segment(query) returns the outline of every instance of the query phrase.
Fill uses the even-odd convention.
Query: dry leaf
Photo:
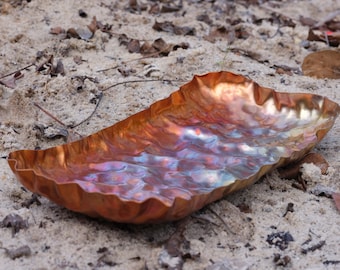
[[[275,23],[281,26],[282,27],[290,27],[294,28],[296,25],[292,19],[282,14],[273,12],[272,14],[271,12],[271,18],[269,20],[270,22]]]
[[[61,27],[52,27],[50,30],[50,34],[57,35],[64,33],[65,33],[65,29],[64,29]]]
[[[136,73],[136,70],[132,68],[128,67],[124,67],[126,66],[122,67],[119,67],[117,68],[118,72],[122,74],[125,78],[126,77],[130,76],[131,73]]]
[[[101,21],[97,21],[96,17],[94,15],[91,22],[87,27],[83,27],[79,28],[70,27],[66,32],[65,38],[76,38],[81,39],[87,41],[93,37],[97,29],[99,29],[103,32],[108,33],[111,38],[112,33],[110,31],[112,27],[112,25],[105,24],[105,25],[100,22]],[[64,34],[65,32],[64,28],[58,27],[54,27],[50,29],[50,34],[56,34],[54,35]]]
[[[172,22],[168,21],[162,22],[158,22],[156,21],[152,28],[157,31],[162,31],[176,34],[177,35],[195,35],[196,31],[195,28],[191,27],[186,27],[188,26],[183,27],[175,26]]]
[[[185,49],[189,48],[189,44],[185,42],[184,42],[177,44],[171,44],[167,43],[161,38],[156,39],[152,44],[147,41],[140,45],[140,41],[138,40],[129,38],[126,34],[120,34],[118,40],[121,46],[122,45],[123,45],[127,47],[130,53],[140,53],[143,55],[151,57],[152,56],[156,57],[159,56],[167,56],[171,51],[176,50],[179,48]]]
[[[75,28],[69,28],[66,33],[67,35],[67,37],[72,38],[80,38],[80,37],[77,32]]]
[[[131,53],[139,53],[140,51],[140,44],[139,40],[133,39],[132,39],[128,42],[127,47],[128,51]]]
[[[340,52],[332,50],[323,50],[325,51],[320,51],[312,53],[305,57],[302,66],[303,75],[313,77],[319,78],[340,79]]]
[[[178,5],[174,5],[168,4],[162,5],[161,9],[161,13],[165,13],[176,12],[180,10],[181,10],[182,6],[182,5],[180,2]]]
[[[54,67],[54,64],[51,68],[51,76],[58,76],[56,75],[61,74],[63,76],[65,75],[65,71],[64,66],[61,60],[59,59],[58,58],[57,63]]]
[[[227,39],[227,40],[230,44],[234,42],[236,38],[237,39],[247,39],[250,35],[245,28],[241,25],[237,25],[239,26],[225,28],[227,27],[223,26],[215,27],[212,27],[209,34],[205,36],[203,38],[212,43],[215,43],[217,39]]]
[[[156,53],[157,53],[157,49],[152,46],[154,45],[148,42],[146,42],[141,46],[140,51],[140,53],[144,55],[152,55]]]
[[[24,74],[23,74],[19,71],[15,73],[14,76],[7,79],[4,79],[0,80],[0,84],[4,85],[9,88],[14,89],[16,86],[16,81],[21,78],[24,77]]]
[[[129,10],[131,11],[135,11],[139,12],[143,11],[147,9],[147,5],[136,0],[131,0],[127,1],[129,2]]]
[[[28,228],[28,221],[23,219],[22,217],[16,214],[10,214],[6,216],[1,223],[1,226],[4,227],[11,227],[12,229],[12,235],[14,235],[20,231],[20,229],[24,229]]]
[[[94,16],[91,22],[88,26],[88,28],[92,33],[93,35],[97,29],[97,20],[95,16]]]
[[[60,59],[57,60],[57,64],[55,66],[54,63],[54,56],[52,55],[47,56],[46,54],[46,60],[44,61],[36,67],[37,72],[41,72],[43,71],[45,75],[58,76],[56,75],[61,74],[63,77],[65,74],[64,65]]]
[[[81,57],[83,56],[77,55],[73,57],[73,61],[78,65],[83,64],[81,63],[86,60],[82,60],[84,59]]]
[[[299,67],[292,67],[285,65],[274,65],[274,66],[276,69],[276,73],[281,74],[285,74],[290,75],[295,74],[302,75],[302,73]],[[279,70],[280,68],[280,72]]]
[[[315,30],[310,29],[308,35],[307,40],[312,41],[320,41],[325,43],[332,47],[338,47],[340,43],[340,32],[325,31],[321,31]]]
[[[6,251],[7,256],[8,256],[13,260],[17,258],[19,258],[25,256],[30,256],[31,254],[31,250],[29,246],[27,245],[25,245],[15,249],[5,249]]]
[[[87,41],[93,37],[93,32],[88,28],[81,28],[73,29],[75,28],[71,28],[67,30],[68,37],[71,37],[81,39]]]
[[[299,161],[297,162],[287,166],[279,170],[280,177],[288,179],[297,179],[300,173],[300,171],[302,164],[307,163],[312,163],[318,167],[320,168],[322,174],[325,175],[327,172],[329,165],[328,163],[321,154],[315,153],[310,153],[305,156]]]
[[[309,17],[304,17],[300,15],[299,20],[300,22],[303,26],[307,26],[311,27],[317,23],[317,21]]]
[[[213,20],[211,19],[210,19],[209,15],[205,14],[201,14],[199,15],[195,18],[199,21],[205,22],[206,24],[211,25],[213,24]]]
[[[160,12],[160,7],[157,3],[155,4],[154,4],[150,7],[149,12],[149,14],[159,14]]]

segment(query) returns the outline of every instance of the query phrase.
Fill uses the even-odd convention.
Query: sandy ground
[[[340,6],[339,0],[315,1],[266,1],[261,5],[242,5],[240,1],[185,1],[181,11],[152,15],[145,11],[130,11],[126,1],[72,1],[32,0],[28,1],[2,1],[0,19],[0,75],[10,73],[34,62],[38,54],[54,55],[55,63],[59,58],[64,65],[65,75],[53,76],[35,71],[35,67],[22,71],[25,76],[17,81],[14,89],[0,85],[0,154],[4,157],[13,150],[24,149],[45,148],[64,143],[63,139],[49,139],[45,137],[58,133],[63,127],[32,104],[36,102],[68,125],[78,123],[91,114],[102,90],[118,82],[137,80],[161,79],[160,81],[122,84],[106,90],[94,116],[73,130],[84,136],[95,132],[145,108],[156,100],[167,96],[195,75],[213,71],[226,70],[248,76],[264,86],[287,92],[306,92],[324,95],[340,103],[340,80],[314,79],[297,74],[276,74],[275,65],[285,65],[299,69],[304,58],[312,50],[327,48],[323,43],[313,41],[309,49],[302,48],[301,43],[305,39],[309,30],[298,21],[300,15],[320,20]],[[322,188],[339,192],[340,170],[340,121],[314,150],[324,155],[330,165],[327,175],[322,175],[313,165],[305,166],[303,176],[308,182],[307,192],[292,187],[293,180],[281,179],[276,172],[266,176],[256,184],[209,206],[187,218],[183,235],[190,245],[185,255],[182,269],[340,269],[340,215],[331,199],[313,194]],[[0,228],[0,269],[160,269],[167,261],[164,254],[164,244],[183,222],[154,225],[126,225],[93,219],[70,211],[40,197],[41,205],[34,203],[27,208],[21,205],[32,197],[17,181],[3,158],[0,162],[0,220],[11,214],[16,214],[28,221],[28,226],[14,234],[11,228]],[[173,51],[166,57],[153,57],[131,61],[142,56],[137,53],[129,53],[125,46],[119,44],[118,35],[125,33],[128,37],[152,42],[160,37],[172,45],[188,41],[190,48]],[[222,38],[213,43],[204,39],[212,26],[195,18],[205,13],[212,20],[211,25],[227,25],[226,19],[242,18],[242,25],[250,37],[232,40]],[[51,27],[73,28],[86,28],[94,16],[104,24],[112,25],[112,37],[98,30],[89,41],[49,34]],[[179,35],[152,30],[155,20],[161,22],[167,20],[177,25],[195,27],[195,35]],[[291,18],[296,23],[296,27],[283,26],[277,35],[278,23],[266,20],[259,24],[252,23],[251,18],[270,18],[273,11]],[[235,53],[235,49],[258,53],[256,59]],[[24,250],[17,256],[10,251],[28,245],[30,252]],[[86,80],[82,86],[75,76],[88,76],[97,80]],[[135,70],[126,77],[119,72],[117,66],[122,70]],[[79,8],[87,13],[89,17],[83,18],[78,15]],[[289,203],[294,203],[294,211],[285,213]],[[44,127],[46,136],[42,136],[37,126]],[[266,241],[273,235],[276,245]],[[74,57],[82,60],[80,64],[75,64]],[[154,1],[144,1],[149,7]]]

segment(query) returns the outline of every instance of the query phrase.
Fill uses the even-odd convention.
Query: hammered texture
[[[323,137],[332,126],[339,113],[339,106],[326,98],[310,94],[299,94],[279,93],[267,88],[263,88],[245,77],[226,72],[219,72],[195,77],[191,82],[183,86],[168,98],[154,103],[150,108],[112,126],[79,141],[40,151],[26,150],[10,153],[8,160],[12,169],[22,183],[33,192],[39,193],[68,208],[94,216],[99,216],[116,221],[137,223],[166,221],[180,218],[229,193],[249,185],[274,168],[300,158],[314,147]]]

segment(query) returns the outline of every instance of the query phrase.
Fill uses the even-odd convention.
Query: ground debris
[[[245,203],[241,203],[237,205],[237,206],[241,212],[246,213],[252,213],[252,210],[250,206],[248,206],[250,205]]]
[[[312,163],[318,167],[320,168],[322,174],[326,174],[329,166],[328,162],[325,159],[321,154],[315,153],[310,153],[305,156],[299,161],[293,164],[288,165],[288,166],[281,169],[279,169],[280,177],[290,179],[297,179],[297,178],[300,173],[300,171],[302,164],[307,163]]]
[[[330,32],[322,32],[310,29],[308,33],[307,40],[310,41],[318,41],[323,42],[332,47],[338,47],[340,43],[340,35],[337,31],[336,33]]]
[[[286,209],[286,210],[283,216],[284,218],[286,216],[288,212],[294,212],[294,204],[292,203],[288,203]]]
[[[335,191],[332,195],[334,201],[337,209],[340,211],[340,193],[336,192]]]
[[[319,242],[318,243],[311,246],[307,248],[302,248],[301,252],[304,254],[307,254],[308,252],[312,252],[318,249],[319,249],[323,248],[321,247],[325,245],[326,241],[323,240]]]
[[[78,93],[83,91],[85,88],[85,81],[87,80],[98,85],[99,81],[97,77],[92,77],[84,75],[85,76],[79,75],[76,76],[72,76],[71,78],[72,84],[73,84],[75,88]]]
[[[319,196],[328,198],[332,198],[333,193],[334,195],[334,189],[336,189],[329,186],[327,186],[320,184],[316,184],[315,186],[310,189],[310,193],[316,195],[314,196]]]
[[[157,4],[153,4],[150,8],[149,13],[152,14],[166,13],[177,12],[181,10],[183,6],[183,0],[179,0],[177,4],[176,5],[175,1],[168,1],[169,2],[170,3]],[[163,2],[163,1],[161,1],[159,2]],[[165,2],[168,2],[166,1],[164,1]]]
[[[300,69],[301,68],[296,67],[292,67],[285,65],[275,65],[272,67],[276,69],[276,73],[282,75],[280,74],[285,74],[291,76],[294,74],[301,75],[302,73]]]
[[[190,246],[190,242],[185,238],[183,234],[186,226],[185,221],[182,221],[179,225],[175,233],[168,239],[159,255],[158,261],[161,266],[173,270],[178,270],[183,268],[183,265],[186,259],[196,259],[200,257],[200,253],[195,251],[191,250]]]
[[[66,141],[67,141],[69,134],[68,130],[64,128],[56,128],[48,126],[46,126],[42,124],[36,124],[33,129],[37,131],[37,138],[41,139],[44,138],[51,140],[62,138]]]
[[[97,263],[97,265],[98,267],[106,265],[112,267],[116,266],[117,264],[114,259],[114,258],[111,254],[107,253],[104,254],[98,258]]]
[[[293,186],[304,191],[308,190],[307,189],[307,184],[303,176],[303,164],[309,164],[311,163],[318,167],[323,175],[327,174],[328,169],[329,165],[328,163],[321,154],[315,153],[308,153],[307,155],[303,157],[300,161],[293,163],[292,163],[285,167],[281,168],[278,169],[279,175],[281,178],[290,179],[294,179],[298,180],[298,183],[293,183]]]
[[[22,203],[22,206],[28,208],[33,204],[36,203],[37,205],[41,205],[41,203],[39,199],[40,196],[38,194],[34,193],[33,193],[30,199],[28,199]]]
[[[61,60],[62,59],[58,59],[56,64],[54,64],[54,56],[52,55],[44,55],[40,57],[46,59],[36,66],[36,69],[40,74],[49,75],[53,77],[59,75],[57,74],[62,74],[60,75],[65,76],[66,73],[65,72],[64,66]]]
[[[274,258],[273,260],[276,266],[281,266],[286,267],[291,261],[291,260],[290,256],[287,255],[283,256],[279,255],[281,254],[276,253],[274,254]]]
[[[289,232],[276,232],[267,236],[267,243],[268,243],[277,247],[281,250],[285,250],[288,246],[289,242],[291,242],[295,240]]]
[[[207,270],[248,270],[251,264],[245,260],[237,259],[223,259],[225,260],[215,262],[211,265],[210,265],[204,269]]]
[[[129,38],[126,34],[120,34],[118,40],[121,46],[122,45],[126,46],[126,47],[130,53],[139,53],[145,56],[145,57],[149,57],[168,56],[168,54],[172,51],[174,51],[180,48],[185,49],[189,48],[190,47],[189,43],[185,42],[182,42],[178,44],[174,44],[168,43],[161,38],[156,39],[151,43],[147,41],[146,41],[142,43],[141,41],[134,39]]]
[[[128,10],[131,12],[133,12],[137,11],[139,14],[142,10],[143,11],[147,10],[148,6],[140,1],[134,0],[129,0],[128,3]]]
[[[327,260],[322,262],[324,263],[322,264],[327,265],[335,265],[340,264],[340,260]]]
[[[215,26],[211,27],[209,34],[204,36],[204,39],[212,43],[214,43],[218,40],[226,40],[231,44],[237,39],[247,39],[250,35],[250,34],[246,28],[242,25],[238,25],[234,26],[227,26],[229,27],[223,26]]]
[[[159,22],[156,21],[153,26],[152,28],[157,31],[162,31],[172,33],[178,35],[195,35],[196,33],[196,32],[195,28],[186,26],[181,27],[179,26],[174,25],[173,23],[169,21]]]
[[[29,246],[27,245],[25,245],[15,249],[7,249],[5,248],[7,256],[8,256],[13,260],[17,258],[24,257],[22,256],[27,256],[27,257],[31,255],[31,250]]]
[[[308,33],[307,40],[312,41],[318,41],[323,42],[332,47],[338,47],[340,43],[340,21],[335,19],[340,13],[340,9],[337,9],[329,14],[318,22],[312,19],[308,20],[304,19],[302,22],[310,26],[309,32]]]
[[[97,250],[97,254],[100,254],[100,257],[97,259],[96,268],[106,266],[114,267],[115,266],[119,264],[117,263],[116,263],[114,254],[111,253],[107,247],[102,247]]]
[[[20,215],[14,214],[9,214],[3,219],[0,225],[2,226],[0,227],[11,227],[12,229],[12,236],[13,236],[21,230],[19,229],[24,229],[28,228],[28,220],[24,220]]]
[[[100,101],[102,98],[102,93],[100,93],[98,97],[98,101],[95,108],[91,114],[91,115],[86,118],[82,121],[77,124],[73,125],[67,125],[61,121],[56,117],[41,106],[38,104],[34,102],[33,104],[42,111],[65,128],[61,128],[49,134],[47,134],[46,129],[49,128],[39,124],[34,127],[40,133],[36,135],[41,138],[55,139],[56,138],[63,137],[66,141],[67,142],[72,142],[81,139],[83,136],[72,129],[82,124],[91,118],[99,105]],[[50,128],[53,129],[53,127]]]
[[[0,80],[0,84],[1,84],[9,88],[14,89],[16,86],[16,81],[19,79],[24,77],[24,74],[19,71],[17,71],[13,76],[7,79],[2,79]]]
[[[78,11],[78,15],[83,18],[85,18],[89,15],[82,9],[79,9]]]
[[[91,23],[85,27],[71,27],[66,30],[60,26],[56,26],[51,28],[49,33],[53,35],[57,35],[61,37],[63,39],[70,38],[74,38],[81,39],[85,41],[89,41],[93,37],[95,33],[98,29],[103,32],[109,34],[109,37],[113,36],[112,35],[111,31],[112,27],[112,25],[107,24],[103,24],[102,22],[97,20],[95,16],[92,19]]]

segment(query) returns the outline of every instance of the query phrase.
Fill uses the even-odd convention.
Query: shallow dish
[[[165,99],[155,103],[145,110],[81,140],[44,150],[22,150],[10,153],[8,159],[11,169],[24,186],[33,192],[40,194],[71,210],[96,217],[102,217],[116,222],[139,223],[163,222],[182,218],[210,203],[230,193],[250,185],[271,170],[301,158],[319,142],[333,125],[340,111],[339,105],[322,96],[307,94],[280,93],[268,88],[262,87],[245,77],[228,72],[217,72],[198,76]]]

